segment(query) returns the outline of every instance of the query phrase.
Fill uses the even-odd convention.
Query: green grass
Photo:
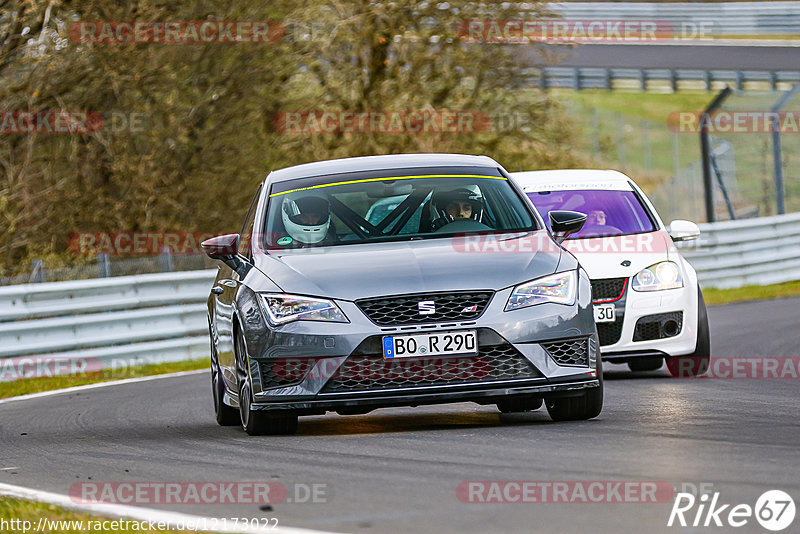
[[[209,368],[211,363],[209,357],[187,361],[135,366],[122,369],[113,369],[79,375],[60,376],[51,378],[45,377],[15,380],[10,382],[0,383],[0,398],[7,398],[27,394],[59,389],[75,386],[122,379]]]
[[[50,524],[48,529],[43,522],[41,532],[56,534],[84,534],[88,532],[113,532],[127,534],[153,534],[167,532],[176,532],[172,530],[151,530],[147,528],[141,530],[137,526],[130,523],[113,525],[114,519],[68,510],[54,505],[6,497],[0,497],[0,519],[7,521],[13,520],[30,521],[27,532],[19,522],[7,525],[1,532],[11,534],[24,534],[35,532],[41,518],[53,521],[83,521],[82,527],[77,523],[54,525]],[[125,526],[129,528],[103,529],[103,526]],[[97,522],[109,521],[105,525]],[[135,520],[118,520],[132,522]]]
[[[793,281],[784,283],[760,286],[745,286],[740,288],[730,289],[717,289],[709,288],[703,290],[704,299],[707,305],[712,306],[747,301],[775,299],[787,297],[800,296],[800,281]]]
[[[696,111],[704,109],[713,98],[714,93],[702,92],[683,92],[662,94],[658,93],[615,91],[585,90],[579,92],[563,90],[554,93],[561,102],[576,104],[581,107],[594,108],[648,120],[665,125],[667,118],[671,112],[692,110]]]

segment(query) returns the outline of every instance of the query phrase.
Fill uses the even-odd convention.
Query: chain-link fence
[[[754,93],[733,92],[707,122],[710,134],[710,165],[712,177],[714,215],[716,220],[737,219],[800,211],[800,85],[789,91]],[[600,165],[618,169],[632,176],[645,190],[666,222],[673,219],[706,220],[703,173],[700,144],[701,110],[678,110],[658,122],[575,104],[570,110],[579,130],[579,149],[592,156]]]
[[[51,268],[42,260],[34,260],[29,272],[17,275],[0,277],[0,286],[7,285],[89,279],[140,274],[207,269],[216,267],[219,263],[202,254],[185,254],[181,255],[164,252],[156,256],[133,257],[127,256],[113,256],[106,254],[99,254],[91,260],[81,264],[65,267]]]
[[[717,164],[716,158],[711,157],[712,180],[714,184],[714,212],[717,220],[771,215],[800,211],[800,118],[800,93],[799,88],[783,93],[731,93],[708,121],[711,148],[715,154],[721,147],[729,147],[732,169]]]
[[[575,106],[569,110],[579,129],[578,143],[581,151],[592,156],[598,165],[617,169],[631,176],[647,193],[664,219],[685,218],[691,220],[702,220],[703,194],[702,170],[700,164],[700,150],[697,136],[682,135],[670,129],[666,120],[658,122],[629,115],[585,106]]]

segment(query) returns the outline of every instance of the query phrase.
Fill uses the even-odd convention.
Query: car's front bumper
[[[690,354],[695,350],[697,334],[697,313],[698,308],[697,289],[696,284],[688,283],[681,288],[650,292],[641,292],[633,291],[628,283],[624,298],[618,303],[616,312],[620,322],[616,327],[621,327],[618,340],[614,343],[601,345],[603,360],[612,363],[621,363],[638,357],[659,356],[674,356]],[[680,317],[680,329],[677,335],[652,339],[642,339],[642,329],[637,334],[637,324],[664,321],[675,317]]]
[[[549,303],[507,312],[503,311],[512,289],[497,291],[480,317],[471,321],[382,328],[369,320],[352,301],[335,301],[351,322],[337,323],[299,321],[276,327],[264,324],[245,333],[250,379],[253,385],[253,410],[293,410],[303,413],[321,413],[327,410],[357,413],[384,406],[402,406],[469,401],[487,404],[516,395],[539,395],[546,397],[580,394],[581,390],[599,385],[595,370],[599,353],[591,308],[591,292],[588,277],[581,271],[576,304],[569,306]],[[482,372],[471,376],[468,368],[458,380],[410,379],[387,382],[382,375],[371,382],[371,370],[353,380],[338,380],[336,389],[330,386],[342,373],[348,358],[373,358],[377,366],[369,369],[382,369],[379,347],[381,336],[455,330],[478,330]],[[558,363],[551,345],[564,340],[586,341],[586,359],[577,364]],[[490,369],[494,362],[492,349],[503,346],[505,358],[517,358],[520,364],[529,368],[531,372],[522,375],[498,374]],[[273,369],[278,364],[302,369],[291,383],[281,383]],[[469,358],[453,356],[423,359],[417,361],[464,359]],[[227,395],[227,402],[235,404],[235,396]],[[413,359],[402,359],[412,364]]]
[[[583,380],[569,379],[559,382],[549,382],[544,378],[521,382],[478,383],[470,385],[448,387],[442,386],[411,388],[404,390],[376,391],[341,394],[321,394],[307,400],[286,400],[279,402],[262,402],[252,405],[254,410],[289,410],[296,411],[301,415],[321,414],[327,411],[335,411],[345,414],[357,414],[384,407],[411,406],[460,402],[474,402],[480,404],[493,404],[511,397],[523,395],[531,395],[551,398],[577,395],[586,389],[599,386],[598,378],[586,375]]]

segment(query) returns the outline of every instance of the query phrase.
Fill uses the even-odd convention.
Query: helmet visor
[[[296,224],[304,226],[316,226],[326,224],[330,216],[330,206],[328,200],[317,197],[304,197],[285,202],[283,207],[290,221]]]

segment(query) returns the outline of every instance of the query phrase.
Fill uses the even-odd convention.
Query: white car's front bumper
[[[603,359],[612,363],[627,361],[635,357],[653,355],[672,356],[685,355],[694,352],[697,338],[698,294],[696,283],[687,283],[683,288],[650,292],[633,291],[627,283],[623,298],[616,302],[617,324],[609,323],[598,323],[598,329],[608,329],[607,338],[614,339],[621,323],[621,330],[618,341],[603,346],[603,337],[601,333],[601,351]],[[680,329],[677,335],[663,337],[663,329],[656,326],[641,327],[637,334],[637,323],[656,322],[663,326],[667,320],[678,318],[674,313],[680,313]],[[650,340],[655,334],[660,337]]]

